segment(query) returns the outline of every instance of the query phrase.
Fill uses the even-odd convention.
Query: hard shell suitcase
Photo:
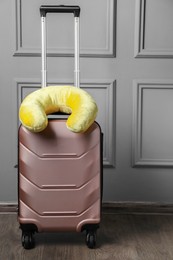
[[[102,182],[102,134],[99,126],[95,121],[85,133],[73,133],[66,128],[66,119],[51,118],[47,127],[44,131],[37,133],[31,132],[21,125],[19,128],[19,154],[18,193],[19,207],[18,218],[22,232],[22,244],[25,249],[33,248],[35,244],[33,236],[35,232],[72,231],[80,232],[86,230],[86,243],[89,248],[94,248],[96,244],[96,232],[101,220],[101,204]],[[47,12],[70,12],[74,13],[75,21],[75,85],[79,88],[79,51],[78,47],[79,43],[79,25],[78,23],[80,8],[76,6],[41,6],[40,10],[42,22],[42,87],[46,87],[46,61],[45,30],[45,20]]]

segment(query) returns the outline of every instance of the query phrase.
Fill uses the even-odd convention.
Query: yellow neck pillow
[[[61,112],[65,113],[70,114],[67,120],[66,124],[67,128],[74,132],[80,133],[81,132],[85,132],[91,125],[94,121],[96,117],[97,113],[97,106],[93,98],[85,91],[81,89],[71,86],[49,86],[35,91],[28,95],[23,101],[20,107],[19,112],[19,117],[22,124],[29,130],[33,132],[39,132],[45,129],[48,123],[47,115],[56,112]]]

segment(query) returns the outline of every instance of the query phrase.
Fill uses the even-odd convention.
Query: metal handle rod
[[[74,46],[75,44],[74,59],[75,60],[74,63],[75,63],[74,66],[75,67],[74,72],[74,85],[79,88],[80,86],[80,72],[79,65],[80,67],[79,61],[80,57],[79,46],[80,42],[78,41],[80,41],[79,36],[79,17],[75,17],[74,21],[75,41]]]
[[[46,51],[46,18],[47,17],[43,16],[41,18],[41,41],[42,49],[41,53],[42,63],[42,72],[41,70],[42,78],[42,82],[41,86],[42,88],[46,87],[47,83],[47,68]]]

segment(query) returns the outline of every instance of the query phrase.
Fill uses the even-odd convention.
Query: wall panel
[[[111,167],[115,165],[115,118],[114,114],[115,110],[115,82],[103,82],[105,81],[99,82],[81,82],[81,88],[85,89],[89,93],[91,94],[96,101],[98,108],[97,122],[99,123],[104,134],[103,147],[103,160],[104,166]],[[24,97],[30,93],[40,88],[40,83],[38,80],[24,79],[17,79],[16,82],[17,93],[16,100],[17,100],[16,107],[17,114],[18,112],[20,104]],[[49,81],[47,85],[72,85],[72,82],[60,81],[62,82],[54,81]],[[18,123],[17,127],[19,126],[19,122],[17,118]]]
[[[173,33],[172,35],[173,21],[172,11],[173,9],[173,1],[169,0],[136,0],[136,12],[135,27],[136,25],[135,32],[135,57],[158,57],[163,58],[167,57],[172,58],[173,56]]]
[[[111,57],[115,56],[115,21],[116,1],[112,0],[94,0],[96,1],[88,0],[89,1],[75,0],[71,1],[69,0],[65,2],[65,4],[76,5],[74,4],[80,5],[81,9],[80,29],[81,47],[81,56],[98,57]],[[14,10],[15,12],[15,22],[14,45],[14,56],[36,56],[40,55],[41,43],[40,39],[41,39],[40,33],[41,29],[40,24],[39,6],[43,4],[55,5],[62,4],[62,1],[49,0],[49,4],[47,0],[41,0],[37,1],[33,0],[28,1],[24,0],[15,0]],[[49,56],[71,56],[73,53],[74,40],[73,15],[65,14],[50,14],[47,15],[48,53]],[[99,11],[96,17],[96,11],[99,7]],[[62,29],[62,24],[64,25],[63,30]]]
[[[173,166],[173,119],[173,81],[167,81],[159,80],[155,81],[151,80],[141,80],[137,81],[134,81],[134,107],[133,130],[133,166]]]

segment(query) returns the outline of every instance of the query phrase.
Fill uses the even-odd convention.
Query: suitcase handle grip
[[[79,6],[75,6],[61,5],[42,5],[40,8],[40,12],[41,16],[44,16],[45,17],[47,13],[73,13],[74,15],[74,17],[79,17],[80,13],[80,8]]]

